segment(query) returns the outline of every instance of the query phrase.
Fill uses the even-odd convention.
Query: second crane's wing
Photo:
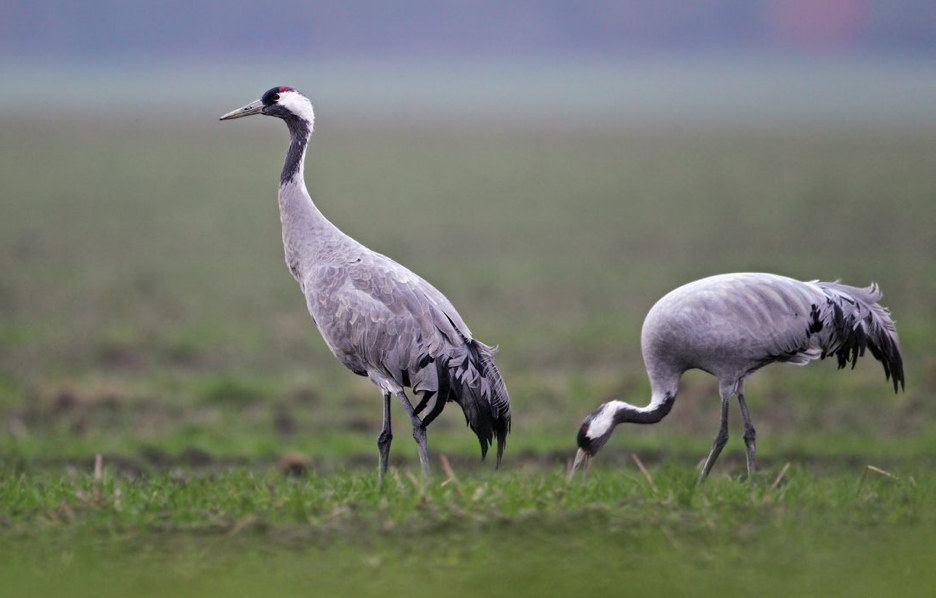
[[[316,266],[306,287],[308,307],[326,341],[336,356],[352,369],[377,370],[394,379],[402,386],[412,385],[415,390],[437,390],[432,368],[425,368],[428,364],[471,338],[471,333],[451,303],[433,286],[404,267],[378,253],[347,264]]]
[[[801,365],[819,357],[818,341],[811,326],[817,302],[822,296],[821,291],[811,284],[779,276],[764,274],[739,275],[736,279],[726,277],[723,287],[717,293],[732,329],[725,332],[739,348],[745,348],[751,357],[761,356],[766,361],[786,361]]]

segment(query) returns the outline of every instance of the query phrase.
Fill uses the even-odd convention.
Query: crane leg
[[[721,414],[720,429],[713,442],[712,447],[704,465],[698,481],[699,485],[704,482],[728,439],[728,411],[729,407],[730,391],[726,389],[720,389],[721,401]]]
[[[411,420],[413,428],[413,436],[417,443],[420,461],[422,468],[425,480],[428,484],[430,474],[429,463],[427,452],[427,438],[426,431],[419,417],[415,414],[414,409],[405,393],[401,390],[397,394],[404,408]]]
[[[388,464],[390,447],[393,437],[391,428],[390,405],[390,392],[383,392],[383,426],[377,440],[377,444],[379,453],[379,460],[378,479],[381,486],[387,470]]]
[[[752,421],[744,398],[743,391],[738,392],[738,400],[740,409],[744,423],[744,433],[743,437],[745,442],[747,454],[747,467],[749,480],[752,480],[756,469],[755,457],[756,431]]]

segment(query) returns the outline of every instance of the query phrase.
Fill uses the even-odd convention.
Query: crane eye
[[[280,99],[280,95],[278,94],[273,94],[271,99],[272,99],[274,102],[279,100]]]

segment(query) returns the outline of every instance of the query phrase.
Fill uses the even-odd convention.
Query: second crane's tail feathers
[[[478,437],[483,459],[495,438],[497,445],[497,465],[500,465],[507,435],[510,430],[511,418],[509,398],[505,384],[493,360],[496,349],[474,340],[468,340],[454,351],[445,364],[440,364],[440,388],[443,379],[447,379],[449,390],[448,399],[457,402],[461,407],[465,415],[467,423]]]
[[[883,366],[886,377],[893,382],[895,392],[904,387],[904,371],[895,324],[886,308],[878,303],[883,296],[876,283],[863,289],[837,283],[818,282],[828,298],[825,306],[818,306],[813,316],[814,320],[828,330],[822,346],[822,357],[833,355],[837,356],[839,368],[843,368],[850,363],[854,367],[859,356],[863,355],[866,347]]]

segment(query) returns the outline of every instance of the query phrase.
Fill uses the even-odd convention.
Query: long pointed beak
[[[221,116],[219,120],[228,120],[240,118],[261,113],[264,106],[261,100],[257,100]]]
[[[579,448],[576,454],[571,468],[569,473],[568,480],[570,483],[573,478],[575,473],[581,468],[583,469],[583,475],[587,476],[590,467],[591,455],[582,449]]]

